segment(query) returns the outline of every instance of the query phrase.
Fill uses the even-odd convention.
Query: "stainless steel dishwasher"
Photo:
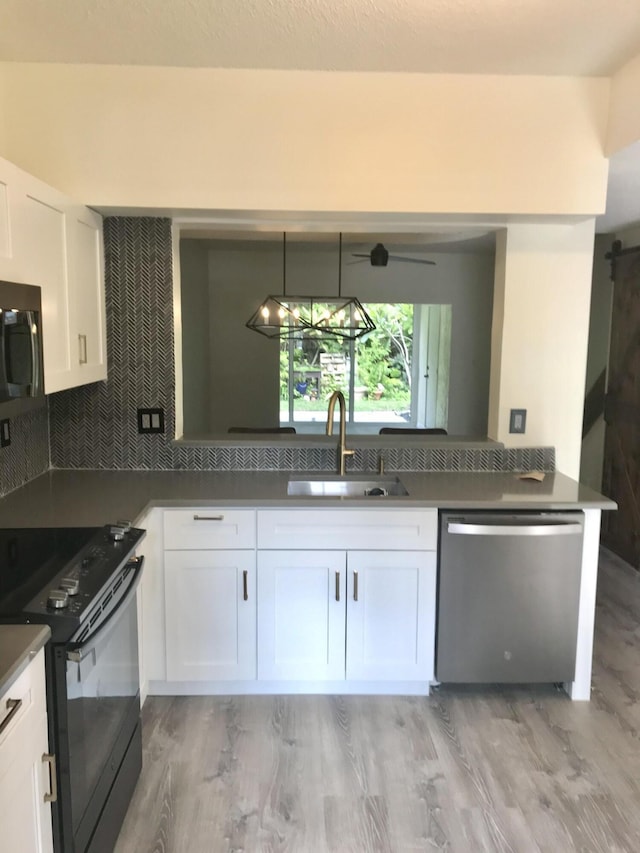
[[[508,683],[523,682],[557,682],[574,680],[584,521],[583,512],[564,513],[441,512],[440,523],[436,676],[441,683],[482,682]]]

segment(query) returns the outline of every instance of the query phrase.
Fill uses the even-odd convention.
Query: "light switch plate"
[[[161,408],[139,408],[137,411],[138,433],[143,434],[157,434],[164,433],[164,410]]]
[[[516,433],[525,434],[526,420],[527,409],[511,409],[510,414],[509,433]]]

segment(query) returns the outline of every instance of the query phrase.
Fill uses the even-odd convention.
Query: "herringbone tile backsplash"
[[[108,359],[109,380],[50,396],[50,437],[53,468],[208,470],[333,470],[336,462],[334,449],[265,447],[196,447],[172,445],[170,437],[174,434],[175,410],[171,223],[169,219],[110,217],[104,221]],[[420,448],[384,449],[390,470],[437,470],[490,471],[536,469],[554,470],[554,448],[527,448],[503,452],[500,448],[455,450]],[[165,412],[165,435],[138,435],[136,415],[138,407],[162,407]],[[354,470],[376,470],[378,454],[377,449],[357,450],[353,466]]]
[[[110,218],[104,221],[108,362],[108,381],[52,395],[50,411],[52,466],[66,468],[151,469],[174,467],[174,453],[164,435],[138,435],[136,414],[138,407],[162,407],[165,411],[166,435],[172,435],[174,430],[174,394],[171,229],[170,220],[157,218]]]
[[[11,431],[11,444],[0,452],[0,496],[5,495],[48,470],[49,466],[49,428],[47,406],[10,419]]]

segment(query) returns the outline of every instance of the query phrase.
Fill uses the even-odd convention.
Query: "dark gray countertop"
[[[45,644],[51,636],[50,627],[42,625],[0,625],[0,694],[9,688],[22,672],[32,658]]]
[[[266,507],[287,506],[292,508],[317,507],[434,507],[439,508],[563,510],[581,508],[616,509],[613,501],[560,473],[547,474],[542,482],[520,480],[515,473],[399,472],[398,476],[410,493],[404,497],[363,498],[287,497],[287,484],[290,477],[301,478],[305,473],[300,472],[90,471],[50,471],[0,500],[0,527],[75,526],[97,526],[122,518],[135,522],[150,506],[227,506]]]

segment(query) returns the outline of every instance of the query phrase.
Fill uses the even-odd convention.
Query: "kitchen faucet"
[[[327,419],[326,434],[329,436],[333,435],[333,421],[336,402],[339,402],[340,412],[340,430],[338,451],[339,455],[338,462],[338,472],[341,476],[345,474],[345,457],[354,455],[355,451],[351,449],[346,449],[346,405],[344,396],[341,391],[334,391],[329,400]]]

